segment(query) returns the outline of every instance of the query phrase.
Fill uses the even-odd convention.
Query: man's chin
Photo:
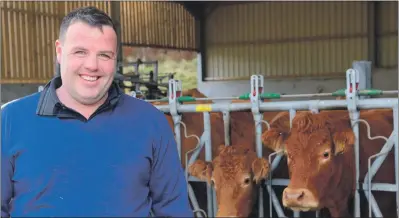
[[[76,100],[80,101],[78,102],[84,105],[89,106],[97,104],[99,101],[103,101],[105,99],[105,95],[101,95],[97,93],[95,94],[89,94],[85,93],[83,94],[78,94],[78,99]]]

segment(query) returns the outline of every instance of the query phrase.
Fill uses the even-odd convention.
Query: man
[[[188,199],[186,181],[179,159],[173,133],[163,113],[148,103],[122,93],[113,80],[116,67],[117,45],[117,36],[113,22],[105,13],[93,7],[85,7],[74,10],[63,19],[60,30],[60,38],[56,42],[56,52],[61,74],[50,81],[42,92],[33,94],[9,103],[2,108],[1,117],[1,154],[2,164],[1,205],[2,217],[24,217],[28,216],[47,217],[54,216],[61,217],[102,217],[148,217],[151,209],[155,216],[188,217],[193,216]]]

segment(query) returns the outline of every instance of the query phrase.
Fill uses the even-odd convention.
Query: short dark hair
[[[116,27],[114,23],[110,17],[103,11],[95,7],[91,6],[86,6],[88,7],[81,7],[73,10],[66,15],[63,19],[61,23],[59,35],[60,40],[63,41],[66,32],[69,26],[74,23],[78,21],[84,22],[85,23],[91,26],[99,28],[102,32],[102,25],[111,26],[115,32],[116,34],[117,32]]]

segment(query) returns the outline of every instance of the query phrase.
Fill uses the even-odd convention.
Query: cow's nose
[[[300,202],[300,201],[304,199],[305,193],[304,189],[287,189],[289,188],[285,189],[285,197],[287,200]]]
[[[310,190],[301,188],[296,189],[290,188],[286,188],[285,190],[284,188],[283,199],[283,204],[285,207],[294,208],[301,208],[301,210],[313,209],[318,207],[318,201],[314,196]]]

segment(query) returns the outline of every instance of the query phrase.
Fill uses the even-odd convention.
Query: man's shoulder
[[[36,93],[31,94],[23,97],[17,98],[6,103],[1,105],[1,111],[18,111],[22,110],[27,112],[28,111],[32,110],[34,111],[36,109],[38,101],[40,97],[40,92],[36,92]]]
[[[133,97],[126,94],[123,94],[122,99],[123,103],[122,104],[123,109],[122,109],[124,112],[120,114],[129,114],[129,116],[135,117],[139,116],[141,120],[145,121],[145,123],[150,124],[152,124],[156,126],[161,122],[167,123],[167,120],[164,113],[155,106],[151,104],[151,103],[144,100]]]

